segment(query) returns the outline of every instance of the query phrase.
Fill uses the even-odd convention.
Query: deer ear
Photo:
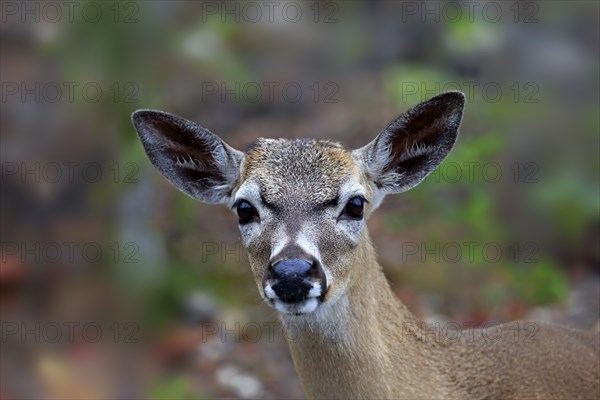
[[[448,92],[434,97],[417,105],[391,122],[372,142],[362,148],[353,151],[353,155],[363,166],[372,181],[381,195],[403,192],[410,189],[419,183],[442,162],[451,149],[456,139],[463,112],[465,97],[461,92]]]
[[[132,114],[132,122],[136,129],[148,158],[155,168],[177,188],[194,198],[207,203],[226,203],[230,197],[238,175],[239,166],[244,154],[232,148],[208,130],[195,123],[174,115],[160,111],[146,110],[138,110]]]

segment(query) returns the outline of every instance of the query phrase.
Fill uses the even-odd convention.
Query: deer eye
[[[356,220],[359,220],[363,218],[363,212],[365,199],[359,196],[355,196],[350,199],[346,205],[342,213],[341,217],[344,217]]]
[[[246,224],[252,222],[258,222],[260,219],[257,211],[255,207],[251,205],[247,200],[241,200],[237,205],[237,212],[239,219],[239,224]]]

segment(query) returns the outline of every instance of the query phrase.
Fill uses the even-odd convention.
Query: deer
[[[454,91],[440,94],[413,107],[393,120],[370,142],[359,149],[347,150],[338,143],[329,140],[260,138],[245,152],[236,150],[206,128],[183,118],[165,112],[143,109],[132,113],[132,121],[150,163],[178,189],[200,202],[225,205],[238,215],[240,234],[259,293],[266,304],[277,311],[284,327],[294,328],[294,335],[288,342],[294,364],[308,399],[598,399],[600,395],[600,337],[598,333],[535,321],[515,321],[497,325],[493,334],[481,329],[474,329],[458,338],[443,335],[417,318],[395,295],[378,262],[365,222],[388,194],[405,192],[418,184],[443,161],[456,141],[465,103],[464,93]]]

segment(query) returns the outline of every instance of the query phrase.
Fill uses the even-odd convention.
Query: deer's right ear
[[[165,112],[149,110],[138,110],[132,114],[132,122],[136,129],[148,158],[155,168],[177,188],[194,198],[207,203],[227,203],[230,197],[238,176],[239,166],[244,154],[228,145],[208,130],[195,123],[180,117]]]

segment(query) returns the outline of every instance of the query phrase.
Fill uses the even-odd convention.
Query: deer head
[[[259,139],[246,153],[236,150],[205,128],[193,122],[161,111],[141,110],[134,112],[132,119],[148,157],[155,168],[181,191],[202,202],[224,204],[238,214],[240,232],[258,288],[265,302],[284,314],[307,314],[340,299],[352,285],[360,284],[363,272],[356,260],[360,253],[361,245],[369,241],[364,221],[379,205],[386,194],[403,192],[415,186],[440,164],[455,143],[464,105],[464,95],[459,92],[447,92],[419,104],[394,120],[370,143],[359,149],[348,151],[336,143],[323,140]]]

